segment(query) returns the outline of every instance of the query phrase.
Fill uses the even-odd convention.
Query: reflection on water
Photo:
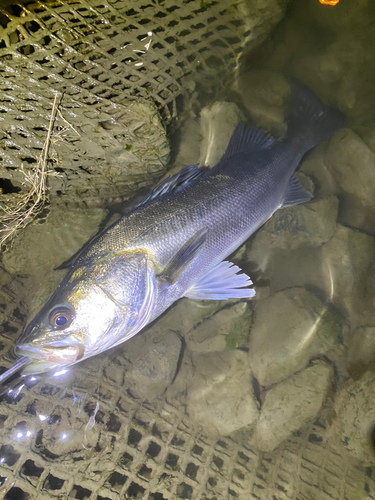
[[[283,134],[287,78],[294,76],[312,88],[324,101],[340,109],[349,117],[348,129],[338,132],[329,144],[320,145],[304,159],[300,169],[300,181],[315,194],[313,202],[279,211],[233,258],[255,281],[257,296],[253,301],[200,302],[183,299],[152,325],[127,343],[66,370],[11,381],[4,387],[0,409],[0,476],[5,499],[62,498],[94,499],[139,498],[154,500],[181,498],[194,499],[369,499],[375,497],[373,444],[375,324],[374,212],[375,158],[373,71],[374,9],[369,1],[326,7],[314,1],[294,2],[285,19],[261,48],[244,61],[243,73],[216,105],[203,111],[201,158],[220,156],[224,142],[241,115],[253,120],[274,134]],[[5,315],[2,341],[3,367],[10,365],[9,351],[25,323],[25,314],[42,303],[61,278],[61,270],[16,277],[1,267]],[[174,168],[196,163],[200,132],[198,120],[187,118],[182,127]],[[38,265],[43,266],[43,255],[38,255]]]

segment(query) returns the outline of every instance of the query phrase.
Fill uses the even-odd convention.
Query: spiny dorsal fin
[[[232,135],[227,148],[221,160],[221,161],[226,160],[240,153],[250,153],[254,150],[265,149],[271,146],[274,142],[274,138],[262,130],[252,125],[247,124],[244,122],[240,122],[236,127]]]
[[[176,174],[172,176],[168,177],[160,182],[142,201],[133,207],[133,209],[145,204],[148,202],[165,194],[173,192],[175,193],[186,187],[189,183],[198,178],[207,171],[207,168],[200,168],[196,165],[192,165],[182,170]]]

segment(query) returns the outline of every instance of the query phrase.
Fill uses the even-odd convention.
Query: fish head
[[[30,361],[23,370],[22,375],[40,373],[71,365],[89,357],[96,355],[127,340],[137,333],[149,322],[155,301],[155,274],[153,262],[143,253],[132,253],[103,256],[93,262],[73,266],[52,296],[26,328],[16,345],[15,351],[18,356],[29,358]]]

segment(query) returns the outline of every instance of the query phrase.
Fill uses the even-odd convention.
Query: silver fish
[[[236,127],[225,153],[217,165],[211,169],[191,167],[164,181],[140,204],[99,235],[82,251],[53,295],[26,328],[14,350],[19,357],[12,368],[0,376],[0,382],[22,368],[22,375],[39,373],[67,366],[96,355],[131,338],[182,297],[201,299],[249,298],[255,295],[250,278],[236,266],[224,260],[232,253],[280,208],[309,201],[313,197],[298,182],[295,171],[303,155],[318,143],[329,138],[344,122],[344,116],[338,111],[324,106],[311,91],[296,82],[291,82],[290,108],[288,130],[283,138],[276,140],[258,128],[241,123]]]

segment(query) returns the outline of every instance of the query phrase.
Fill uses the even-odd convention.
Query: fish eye
[[[61,330],[67,328],[71,323],[73,319],[73,315],[71,311],[66,307],[57,307],[50,312],[49,318],[49,322],[51,326],[55,329]]]

